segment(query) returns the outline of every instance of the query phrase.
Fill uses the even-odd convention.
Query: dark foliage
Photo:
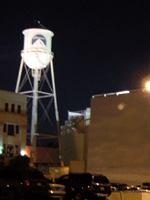
[[[1,154],[0,156],[0,168],[3,168],[4,166],[4,158]]]
[[[10,166],[22,168],[27,168],[25,169],[29,168],[30,158],[29,158],[26,156],[20,156],[16,157],[16,158],[11,160],[9,164]]]

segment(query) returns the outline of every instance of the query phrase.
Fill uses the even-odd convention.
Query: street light
[[[145,84],[147,90],[150,90],[150,81],[146,82],[146,86]]]

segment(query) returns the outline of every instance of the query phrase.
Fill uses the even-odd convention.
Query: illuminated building
[[[27,96],[25,95],[16,94],[16,93],[8,91],[0,90],[0,154],[4,156],[5,162],[9,161],[11,157],[12,158],[19,155],[19,154],[24,155],[25,153],[26,144],[27,126],[27,112],[26,108],[27,104]]]
[[[87,172],[102,173],[109,177],[112,182],[124,182],[130,184],[139,184],[143,182],[147,182],[150,180],[149,169],[150,161],[149,157],[150,147],[149,143],[150,139],[150,91],[139,89],[141,90],[135,90],[120,92],[111,93],[105,94],[93,95],[91,99],[91,113],[90,124],[87,131]]]

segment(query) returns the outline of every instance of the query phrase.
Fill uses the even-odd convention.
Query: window
[[[8,103],[5,103],[5,111],[8,111]]]
[[[18,145],[15,145],[15,153],[14,151],[15,155],[18,155],[19,154],[19,150],[18,152],[19,148]]]
[[[8,135],[12,135],[13,137],[14,133],[14,125],[9,124],[8,127]]]
[[[11,112],[15,112],[15,104],[12,104],[11,107]]]
[[[3,128],[3,132],[6,132],[6,124],[4,124]]]
[[[3,154],[5,154],[6,148],[6,144],[3,144]]]
[[[7,145],[7,156],[13,156],[14,152],[14,146],[12,145]]]
[[[19,133],[19,125],[16,125],[16,133]]]
[[[21,113],[21,105],[18,105],[17,112],[20,113]]]

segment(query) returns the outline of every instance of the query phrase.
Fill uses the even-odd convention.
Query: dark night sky
[[[90,106],[90,99],[92,95],[97,94],[140,88],[143,78],[150,76],[149,57],[149,1],[141,0],[142,1],[102,0],[93,1],[91,0],[73,0],[67,1],[30,1],[30,3],[19,1],[8,1],[1,1],[0,10],[0,64],[1,68],[0,79],[0,89],[15,91],[16,82],[21,59],[20,53],[23,48],[23,37],[22,30],[33,27],[34,21],[39,20],[45,27],[54,32],[52,50],[54,53],[54,64],[56,87],[60,117],[60,122],[62,126],[67,118],[67,110],[74,111],[83,110]]]

